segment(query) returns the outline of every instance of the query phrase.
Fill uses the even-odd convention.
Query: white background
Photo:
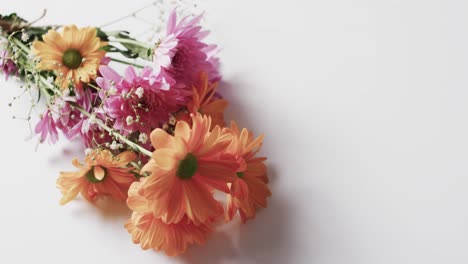
[[[221,56],[225,82],[222,91],[231,102],[228,115],[256,132],[267,134],[263,153],[267,155],[273,195],[266,210],[261,211],[256,219],[242,226],[235,222],[211,236],[205,247],[192,247],[183,257],[173,258],[151,251],[143,251],[130,241],[130,237],[122,227],[129,214],[124,206],[110,205],[110,209],[98,209],[79,199],[63,207],[58,206],[59,193],[54,184],[59,171],[71,169],[70,157],[83,155],[76,145],[66,142],[54,146],[42,145],[34,152],[36,138],[27,142],[28,127],[26,122],[12,119],[13,115],[26,115],[27,105],[17,104],[11,108],[6,105],[19,91],[18,83],[0,81],[1,175],[0,206],[1,210],[0,263],[226,263],[413,264],[468,263],[468,2],[464,0],[403,0],[255,1],[243,0],[229,1],[205,0],[206,21],[212,31],[212,37],[222,48]],[[3,0],[0,6],[1,13],[15,11],[29,19],[39,16],[44,7],[50,11],[43,23],[90,25],[101,24],[143,5],[149,1],[101,1]]]

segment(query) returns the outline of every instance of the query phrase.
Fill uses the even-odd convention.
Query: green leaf
[[[28,22],[24,19],[20,17],[15,13],[12,13],[8,15],[0,15],[0,20],[3,20],[15,23],[24,23]]]
[[[97,29],[97,38],[98,36],[101,40],[102,41],[108,41],[109,39],[107,34],[99,28],[95,28]]]
[[[145,48],[135,44],[127,43],[119,43],[126,48],[124,49],[120,49],[114,46],[109,45],[106,51],[111,52],[119,52],[124,56],[128,58],[137,58],[139,57],[150,61],[153,53],[153,48]],[[113,31],[115,32],[110,32],[102,33],[106,35],[107,39],[111,36],[116,38],[137,41],[136,39],[131,37],[129,31]]]

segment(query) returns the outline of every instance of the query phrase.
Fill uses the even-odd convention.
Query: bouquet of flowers
[[[125,31],[108,32],[96,27],[58,26],[37,26],[14,14],[0,16],[0,70],[6,77],[14,75],[24,83],[20,88],[38,96],[33,106],[44,105],[44,110],[34,130],[41,142],[56,143],[60,138],[79,139],[86,149],[83,160],[75,159],[71,162],[77,171],[61,172],[56,183],[62,194],[61,205],[66,204],[80,195],[93,204],[102,197],[126,203],[133,214],[125,225],[134,243],[139,243],[143,249],[161,250],[170,256],[182,254],[190,244],[203,244],[210,232],[220,220],[231,221],[238,213],[243,223],[255,217],[257,208],[265,208],[270,194],[264,158],[257,155],[262,145],[263,136],[256,137],[246,128],[240,129],[234,120],[227,126],[223,116],[228,103],[217,90],[220,77],[217,46],[204,42],[208,33],[198,24],[203,17],[191,15],[178,19],[174,10],[167,19],[166,31],[156,43],[140,42]],[[224,199],[215,199],[215,192],[225,193]],[[116,66],[124,64],[126,68],[120,73]]]

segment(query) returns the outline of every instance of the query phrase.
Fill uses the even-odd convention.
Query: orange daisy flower
[[[267,158],[263,157],[255,157],[262,145],[263,136],[256,138],[245,127],[241,132],[235,122],[231,122],[231,128],[225,128],[223,132],[232,134],[234,139],[226,151],[242,161],[244,165],[236,174],[236,178],[230,186],[230,193],[228,194],[226,216],[226,221],[231,221],[238,210],[244,223],[249,219],[254,219],[256,212],[256,207],[266,208],[267,204],[267,197],[271,196],[271,192],[268,187],[268,179],[264,162]]]
[[[131,172],[134,168],[128,166],[130,162],[136,160],[136,154],[130,151],[123,152],[117,156],[113,156],[111,152],[107,150],[96,149],[86,156],[84,163],[83,165],[76,159],[73,160],[73,165],[80,171],[72,172],[61,172],[57,182],[57,186],[61,191],[63,196],[60,202],[63,205],[74,199],[79,193],[90,202],[94,202],[98,196],[111,196],[114,200],[125,201],[127,197],[128,187],[136,180],[135,176]]]
[[[200,72],[200,78],[199,85],[191,87],[193,90],[192,99],[187,105],[188,112],[182,112],[176,115],[177,120],[185,121],[190,123],[191,119],[189,115],[191,112],[192,114],[201,113],[210,116],[212,120],[212,128],[217,125],[221,127],[225,127],[224,112],[229,103],[223,99],[213,99],[214,96],[218,87],[218,82],[212,83],[210,85],[208,75],[204,72]]]
[[[132,236],[132,239],[135,244],[140,243],[143,250],[152,249],[159,251],[163,251],[170,256],[180,255],[186,251],[188,245],[196,243],[200,245],[204,244],[207,234],[211,232],[211,227],[207,224],[196,225],[185,216],[180,222],[172,224],[168,224],[161,220],[161,218],[156,218],[151,211],[149,204],[143,196],[140,182],[134,182],[129,190],[129,196],[127,203],[133,211],[131,219],[124,226]],[[141,178],[142,182],[147,179]]]
[[[32,47],[33,54],[40,59],[36,67],[40,70],[53,70],[57,76],[56,83],[61,89],[67,89],[71,84],[80,90],[82,83],[87,83],[96,78],[97,70],[106,52],[100,48],[106,45],[106,42],[101,42],[97,35],[97,29],[92,27],[78,29],[75,25],[63,27],[63,32],[60,33],[54,30],[50,30],[43,37],[43,41],[34,41]]]
[[[224,155],[224,151],[231,141],[231,134],[222,134],[219,125],[210,132],[212,118],[198,114],[192,114],[192,129],[186,122],[180,121],[176,124],[174,137],[170,135],[161,129],[154,130],[151,135],[151,142],[155,150],[150,161],[143,168],[141,173],[150,173],[142,187],[146,198],[152,203],[151,207],[155,217],[160,217],[168,224],[180,222],[186,216],[196,224],[204,223],[222,213],[223,209],[219,202],[214,199],[212,192],[213,188],[226,192],[229,191],[227,184],[233,180],[238,166],[237,162],[232,155]]]

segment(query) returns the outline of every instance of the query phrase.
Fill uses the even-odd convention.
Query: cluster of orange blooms
[[[132,236],[134,243],[140,243],[143,249],[161,250],[170,256],[182,254],[190,243],[203,244],[217,219],[224,214],[225,220],[230,222],[238,211],[243,221],[254,218],[258,207],[267,207],[267,198],[272,194],[267,186],[268,180],[264,162],[266,158],[256,156],[262,144],[263,136],[255,138],[247,129],[240,130],[234,121],[230,127],[213,126],[211,117],[200,113],[190,115],[191,122],[178,121],[175,127],[174,135],[169,134],[164,130],[157,128],[151,134],[151,143],[155,149],[150,160],[141,170],[139,180],[135,175],[131,163],[137,156],[129,150],[114,157],[108,150],[94,150],[88,154],[83,165],[76,160],[72,163],[80,170],[76,172],[63,172],[56,183],[63,193],[62,204],[67,203],[79,194],[93,203],[99,196],[109,196],[116,200],[126,201],[128,206],[133,212],[125,227]],[[226,205],[214,198],[214,191],[220,191],[227,194]]]

